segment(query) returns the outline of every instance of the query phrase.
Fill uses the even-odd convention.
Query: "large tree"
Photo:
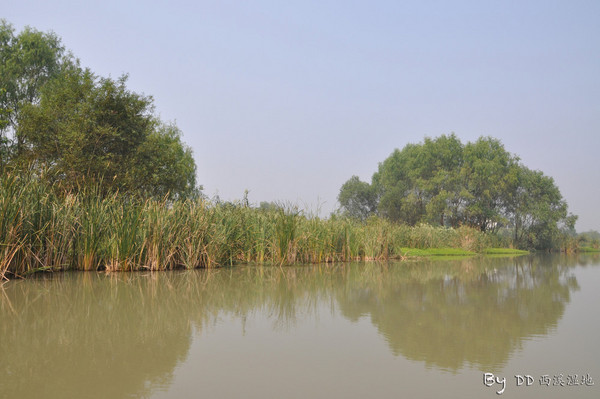
[[[128,180],[136,191],[155,197],[175,197],[180,198],[199,196],[201,188],[196,186],[196,168],[191,149],[181,142],[181,131],[173,124],[164,124],[157,121],[157,126],[139,147],[134,157],[135,161]]]
[[[444,135],[434,139],[426,138],[422,144],[408,144],[401,150],[396,150],[380,165],[372,180],[373,187],[380,195],[380,200],[377,208],[382,215],[394,221],[400,221],[412,225],[422,222],[429,222],[445,224],[457,224],[460,202],[456,195],[459,190],[460,182],[459,174],[463,159],[463,145],[454,134],[449,136]]]
[[[576,217],[567,213],[567,205],[553,179],[538,171],[531,171],[519,162],[519,158],[507,151],[499,140],[489,137],[480,137],[477,141],[464,144],[453,134],[432,139],[427,137],[423,143],[406,145],[401,151],[397,149],[379,165],[379,169],[373,176],[371,184],[359,181],[355,175],[341,187],[338,199],[343,210],[349,215],[363,219],[370,215],[377,213],[393,221],[409,224],[428,223],[454,227],[465,225],[476,227],[483,231],[494,231],[501,227],[512,227],[514,244],[523,247],[549,248],[555,246],[562,230],[572,230]]]
[[[466,144],[464,151],[461,172],[464,188],[463,196],[465,202],[464,215],[463,219],[467,224],[478,227],[483,231],[497,227],[501,223],[505,221],[503,214],[511,194],[518,186],[517,174],[519,169],[518,158],[507,151],[499,140],[489,137],[481,137],[476,142]]]
[[[127,89],[125,76],[116,80],[96,76],[88,69],[81,68],[78,61],[66,51],[59,38],[53,33],[44,33],[28,27],[18,34],[10,24],[1,19],[0,24],[0,168],[33,168],[39,176],[70,190],[92,183],[106,192],[124,192],[152,196],[176,198],[198,194],[195,179],[195,165],[190,149],[181,142],[181,133],[175,125],[162,123],[153,113],[153,101],[151,97],[138,94]]]
[[[540,171],[533,171],[523,166],[518,171],[518,184],[512,194],[508,212],[513,230],[515,244],[524,247],[551,248],[555,245],[560,233],[559,228],[563,227],[569,230],[574,228],[577,217],[567,213],[567,205],[553,179],[545,175]]]
[[[43,172],[46,178],[70,190],[90,182],[102,182],[102,187],[107,191],[136,192],[145,195],[187,196],[195,191],[195,166],[190,149],[181,143],[179,130],[174,126],[162,124],[154,115],[152,98],[138,94],[127,89],[125,76],[115,80],[97,77],[90,71],[74,65],[62,71],[61,75],[47,83],[42,89],[39,103],[25,105],[20,113],[17,134],[22,140],[23,149],[19,157],[21,163],[31,165]]]
[[[352,176],[341,188],[338,198],[344,214],[348,216],[364,220],[369,216],[376,213],[378,200],[376,190],[368,183],[360,181],[359,176]]]
[[[64,65],[72,62],[71,58],[66,52],[59,38],[53,33],[46,33],[27,27],[17,35],[13,27],[6,20],[0,20],[0,113],[0,143],[4,148],[3,164],[6,160],[8,151],[21,151],[22,139],[16,132],[21,109],[29,104],[38,103],[42,87],[59,73]]]

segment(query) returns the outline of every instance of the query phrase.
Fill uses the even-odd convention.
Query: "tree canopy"
[[[139,94],[127,89],[127,75],[115,79],[99,77],[89,70],[80,66],[78,61],[66,52],[57,36],[51,33],[42,33],[29,28],[17,35],[11,25],[2,20],[0,27],[0,137],[1,166],[16,168],[33,168],[40,176],[69,190],[91,183],[100,184],[104,191],[133,193],[149,196],[187,197],[198,192],[195,179],[196,169],[191,150],[181,142],[181,132],[175,125],[164,123],[154,115],[153,97]]]
[[[577,217],[567,213],[567,205],[551,177],[545,176],[541,171],[533,171],[521,164],[518,157],[507,152],[500,140],[490,137],[480,137],[477,141],[464,144],[454,134],[431,138],[426,138],[422,143],[406,145],[401,151],[397,149],[380,164],[370,183],[362,182],[355,175],[342,185],[338,198],[343,212],[352,217],[363,219],[371,215],[378,214],[393,221],[413,225],[421,223],[455,227],[466,225],[476,227],[483,231],[496,231],[501,228],[511,228],[515,245],[525,247],[550,248],[561,228],[572,229]]]
[[[377,193],[373,186],[361,181],[358,176],[352,176],[342,187],[338,199],[342,206],[349,214],[362,220],[366,219],[369,216],[376,213],[378,200]]]
[[[70,59],[66,54],[59,38],[53,33],[43,33],[28,27],[16,36],[12,26],[4,20],[0,20],[0,107],[4,112],[4,125],[0,127],[0,133],[5,134],[8,129],[16,129],[20,109],[27,104],[35,103],[39,100],[40,90],[44,84],[57,75],[61,69],[62,65]]]

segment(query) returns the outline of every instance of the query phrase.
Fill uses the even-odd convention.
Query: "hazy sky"
[[[342,184],[354,174],[368,182],[378,166],[394,149],[454,131],[464,144],[486,134],[497,138],[527,166],[553,176],[572,212],[579,215],[578,230],[600,229],[600,167],[597,159],[600,143],[600,1],[512,1],[508,0],[472,1],[228,1],[125,1],[54,1],[0,0],[0,15],[20,30],[27,25],[43,31],[53,30],[80,61],[100,76],[130,75],[128,86],[134,91],[154,96],[157,113],[166,121],[175,121],[193,150],[205,194],[228,200],[241,199],[248,188],[250,202],[290,201],[315,211],[319,204],[323,216],[338,206],[336,198]]]

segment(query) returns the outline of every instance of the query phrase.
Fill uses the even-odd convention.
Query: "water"
[[[415,397],[494,398],[504,386],[503,397],[518,398],[600,398],[600,320],[597,305],[600,301],[600,256],[546,256],[308,266],[296,267],[238,267],[215,270],[124,274],[68,273],[3,284],[0,293],[0,397],[13,398],[387,398]],[[492,373],[501,383],[485,386],[483,373]],[[515,375],[523,375],[523,385],[517,386]],[[534,382],[526,387],[527,374]],[[540,384],[547,377],[551,386]]]

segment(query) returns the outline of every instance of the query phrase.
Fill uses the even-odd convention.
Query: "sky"
[[[292,203],[325,217],[338,207],[337,196],[343,183],[355,174],[368,183],[382,161],[396,148],[453,132],[465,143],[486,135],[500,139],[508,152],[518,155],[524,165],[554,178],[572,213],[579,215],[577,231],[600,230],[600,163],[600,2],[596,0],[392,1],[247,1],[115,0],[92,1],[0,0],[0,14],[20,32],[25,26],[56,33],[82,64],[100,76],[116,78],[127,73],[130,90],[153,96],[156,112],[164,122],[175,122],[183,133],[183,141],[192,148],[198,169],[197,178],[207,196],[233,201],[242,199],[246,189],[251,204],[269,201]]]

